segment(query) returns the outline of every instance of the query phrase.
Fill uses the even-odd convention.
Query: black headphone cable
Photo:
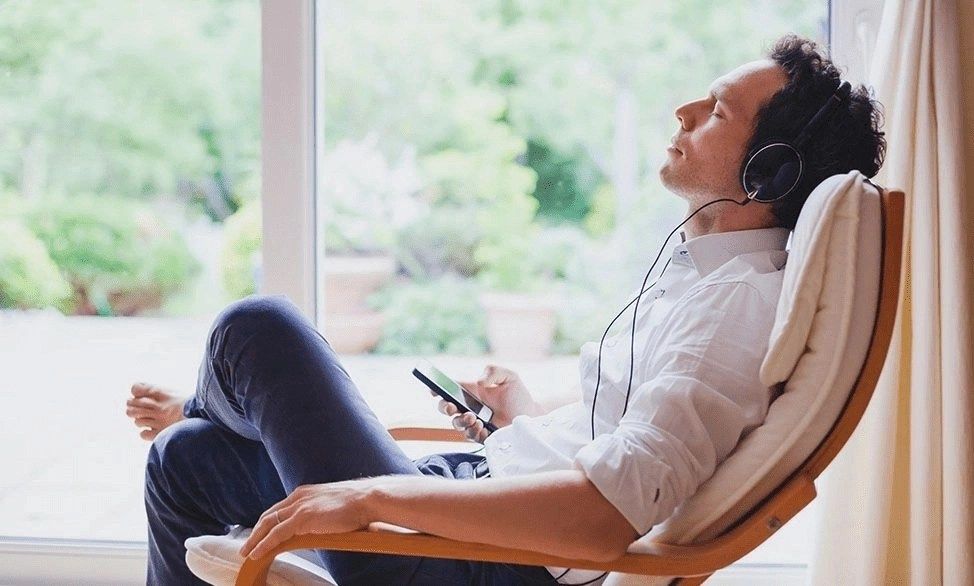
[[[641,297],[647,290],[646,283],[659,260],[666,245],[677,230],[703,209],[713,204],[727,201],[735,203],[742,207],[752,200],[750,198],[740,201],[729,198],[721,198],[702,205],[673,229],[665,240],[654,261],[644,278],[641,285],[639,294],[618,312],[608,325],[600,340],[597,363],[597,381],[593,396],[593,402],[591,414],[591,438],[595,440],[595,412],[601,377],[601,361],[603,345],[609,330],[616,321],[631,305],[635,303],[632,326],[628,386],[622,416],[626,413],[631,393],[632,382],[634,369],[634,345],[635,329],[638,312],[638,308]],[[654,287],[668,267],[671,259],[668,259],[656,281],[649,288]]]

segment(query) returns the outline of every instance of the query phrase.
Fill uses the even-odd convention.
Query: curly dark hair
[[[812,135],[801,149],[805,165],[802,179],[791,194],[771,204],[778,226],[793,229],[803,205],[816,186],[828,177],[855,169],[871,178],[879,171],[885,155],[886,145],[884,133],[879,130],[882,124],[881,106],[864,85],[853,88],[850,95]],[[787,35],[777,40],[767,55],[787,72],[788,82],[758,112],[755,126],[746,153],[773,139],[793,140],[804,126],[835,92],[841,82],[839,71],[814,41],[794,35]]]

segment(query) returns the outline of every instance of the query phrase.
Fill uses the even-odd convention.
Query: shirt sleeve
[[[664,520],[710,476],[746,433],[761,423],[767,412],[771,390],[759,383],[758,373],[774,321],[775,309],[752,285],[737,282],[710,284],[677,303],[664,325],[659,344],[642,358],[637,380],[646,381],[634,388],[625,414],[614,432],[601,435],[578,451],[574,463],[641,535]]]

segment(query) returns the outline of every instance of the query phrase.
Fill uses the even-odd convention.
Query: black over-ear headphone
[[[626,412],[632,388],[634,365],[634,342],[636,322],[641,296],[658,282],[670,264],[668,259],[655,283],[647,289],[646,284],[667,243],[676,231],[704,208],[719,202],[732,202],[742,206],[752,201],[770,203],[781,199],[792,193],[801,180],[804,170],[804,160],[801,153],[804,145],[810,137],[851,93],[851,83],[842,81],[834,93],[791,142],[781,139],[773,139],[758,146],[745,157],[741,172],[741,182],[748,197],[742,201],[729,198],[716,199],[701,206],[687,217],[671,231],[642,282],[639,294],[628,303],[610,322],[600,340],[597,365],[597,380],[593,395],[593,403],[591,413],[591,438],[596,439],[595,412],[601,377],[601,358],[603,345],[610,328],[629,307],[635,304],[632,321],[628,386],[622,414]]]
[[[842,81],[835,92],[809,121],[792,142],[780,139],[773,139],[758,146],[745,157],[741,172],[741,181],[748,198],[764,203],[776,201],[790,194],[801,181],[805,165],[802,153],[802,149],[807,140],[851,93],[851,83]]]

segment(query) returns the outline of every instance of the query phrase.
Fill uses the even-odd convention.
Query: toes
[[[145,428],[151,428],[157,425],[157,420],[153,418],[143,417],[141,418],[136,418],[133,420],[136,427]]]
[[[138,382],[131,386],[131,392],[134,397],[154,397],[162,394],[158,388],[148,383]]]
[[[131,407],[127,407],[125,412],[128,417],[133,418],[148,418],[150,417],[154,418],[157,414],[158,411]]]
[[[145,397],[141,397],[139,398],[134,398],[126,400],[126,405],[131,408],[154,410],[158,410],[160,407],[159,403],[153,399]]]

